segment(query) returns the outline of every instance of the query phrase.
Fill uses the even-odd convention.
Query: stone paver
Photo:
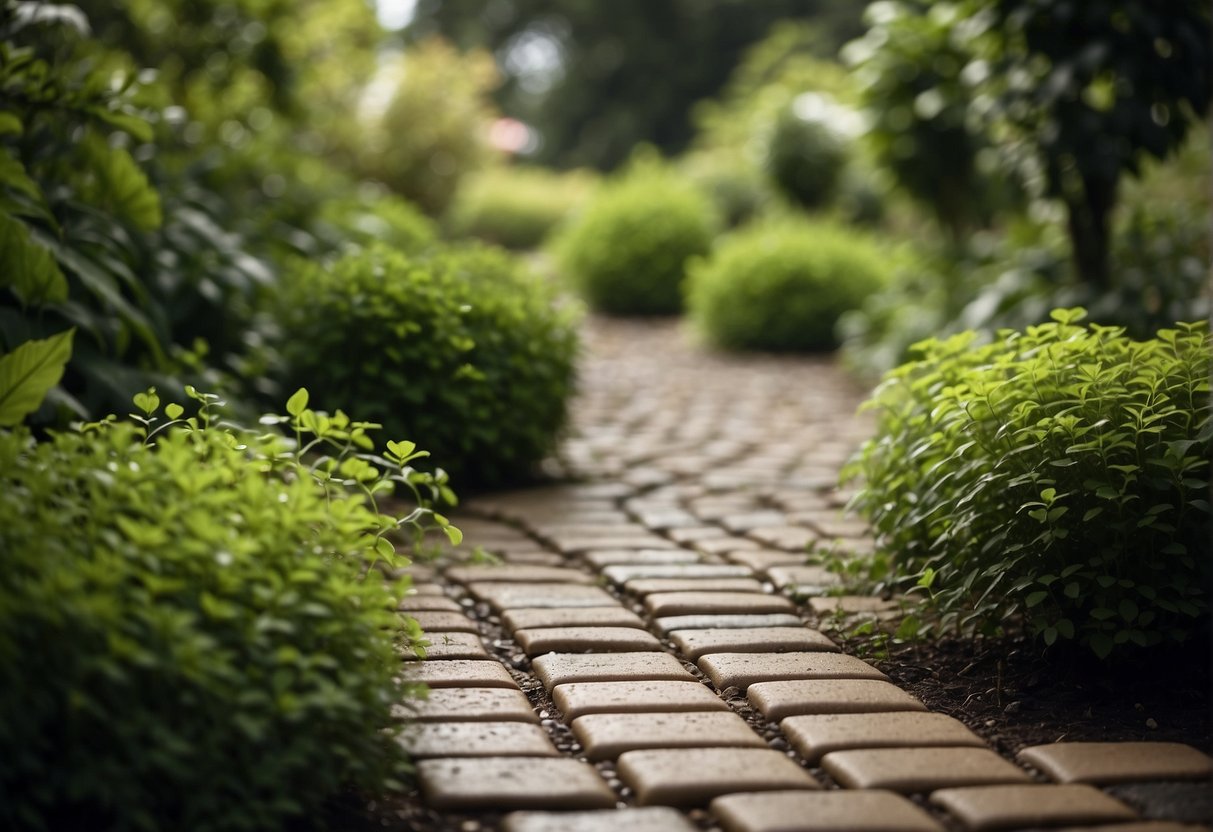
[[[589,714],[608,713],[668,713],[686,711],[727,711],[728,707],[720,698],[698,681],[631,681],[627,682],[593,682],[562,684],[554,688],[552,694],[555,704],[568,721]]]
[[[846,788],[887,789],[903,793],[930,792],[940,788],[981,785],[1030,783],[1031,779],[1025,772],[987,748],[883,748],[835,751],[825,755],[821,765],[834,779]]]
[[[1208,832],[1210,827],[1169,821],[1138,821],[1140,822],[1121,823],[1110,825],[1101,825],[1089,826],[1084,824],[1080,827],[1067,827],[1055,830],[1058,832]]]
[[[678,811],[667,807],[649,807],[610,811],[574,812],[516,812],[504,817],[501,832],[696,832],[697,828]]]
[[[713,578],[752,577],[752,572],[748,568],[734,564],[680,563],[659,564],[655,563],[630,563],[608,566],[602,570],[602,574],[608,581],[621,586],[632,580],[644,578]]]
[[[651,594],[645,598],[645,608],[653,617],[661,617],[700,614],[765,614],[794,612],[794,606],[785,598],[753,592],[668,592]]]
[[[779,627],[804,628],[804,622],[794,615],[786,613],[739,615],[686,615],[661,617],[654,619],[654,623],[664,636],[676,631],[700,629],[741,629]]]
[[[572,723],[573,732],[585,748],[587,757],[591,761],[613,759],[625,752],[641,749],[715,747],[748,747],[765,748],[766,744],[742,718],[731,712],[708,712],[646,713],[602,713],[578,717]],[[723,765],[731,765],[726,756],[721,761]]]
[[[442,595],[434,594],[409,596],[400,601],[397,607],[397,611],[412,613],[424,611],[431,612],[450,612],[462,614],[462,608],[457,602]]]
[[[469,592],[478,599],[486,602],[495,610],[499,612],[514,608],[538,608],[606,606],[615,603],[615,599],[601,588],[596,586],[571,584],[515,583],[502,582],[486,583],[475,582],[467,585]]]
[[[489,654],[478,636],[472,633],[456,632],[449,633],[435,632],[426,632],[425,637],[429,644],[425,648],[426,660],[470,659],[489,658]]]
[[[726,832],[846,832],[942,832],[943,826],[905,797],[891,791],[806,791],[736,794],[717,798],[710,803],[710,810],[721,822]]]
[[[725,556],[728,561],[750,568],[756,572],[764,575],[769,568],[776,566],[784,566],[803,565],[806,557],[804,551],[796,552],[781,551],[766,549],[729,551]]]
[[[873,616],[879,618],[889,618],[898,616],[901,612],[900,604],[896,601],[862,596],[827,596],[810,598],[809,605],[815,614],[825,617],[837,615],[847,616],[858,615]]]
[[[419,611],[420,612],[405,613],[409,617],[415,619],[424,632],[461,632],[474,634],[480,632],[476,622],[459,612],[441,612]]]
[[[525,695],[519,689],[460,687],[431,689],[424,700],[407,700],[407,705],[394,709],[394,715],[417,722],[495,722],[512,721],[538,723],[538,719]]]
[[[794,715],[819,714],[868,713],[895,711],[925,711],[926,707],[922,702],[891,683],[873,679],[818,679],[763,682],[754,684],[747,691],[747,698],[766,718],[777,721]]]
[[[585,627],[561,627],[515,630],[514,638],[527,655],[532,657],[547,653],[584,653],[661,651],[661,643],[647,631],[628,627],[589,626]]]
[[[826,636],[817,631],[803,627],[797,628],[775,627],[680,630],[670,634],[679,652],[695,661],[706,654],[726,652],[737,653],[744,652],[763,653],[823,651],[828,652],[838,652],[838,646]]]
[[[780,727],[797,750],[812,764],[817,764],[824,755],[835,751],[864,748],[985,746],[982,739],[956,719],[942,713],[912,712],[826,714],[791,716],[782,720]]]
[[[558,752],[546,733],[540,726],[524,722],[434,722],[408,725],[401,734],[398,740],[412,758],[439,757],[536,756],[557,756]]]
[[[634,613],[616,604],[608,606],[596,607],[534,608],[517,608],[509,610],[502,614],[501,623],[507,630],[514,632],[524,629],[535,629],[557,627],[629,627],[644,630],[644,621]]]
[[[764,545],[785,549],[789,551],[803,554],[809,544],[815,542],[818,538],[818,534],[811,530],[801,526],[783,525],[754,528],[747,532],[748,537]]]
[[[1209,778],[1213,771],[1213,763],[1209,756],[1190,746],[1179,743],[1151,742],[1065,742],[1026,748],[1019,752],[1018,759],[1041,770],[1054,780],[1063,783],[1089,783],[1101,785],[1156,780],[1188,780]]]
[[[839,653],[819,652],[793,652],[789,653],[715,653],[706,655],[698,660],[698,666],[719,690],[736,687],[744,691],[752,684],[771,681],[806,679],[875,679],[887,681],[887,677],[877,669],[857,658]]]
[[[593,767],[586,763],[566,758],[481,757],[477,758],[439,758],[419,761],[416,768],[426,803],[439,810],[578,809],[613,808],[616,797]]]
[[[760,544],[748,538],[728,537],[719,538],[708,538],[695,541],[691,544],[697,550],[706,554],[716,555],[746,549],[760,549]]]
[[[593,568],[600,570],[613,565],[655,565],[699,562],[702,557],[699,553],[688,549],[634,550],[600,550],[583,552],[580,557]]]
[[[444,572],[450,580],[463,584],[485,582],[589,584],[593,583],[594,578],[575,568],[504,564],[450,567]]]
[[[499,663],[489,660],[442,660],[444,661],[407,662],[403,664],[401,676],[408,682],[423,683],[432,688],[453,687],[492,687],[517,688],[516,684],[506,669]]]
[[[693,806],[705,804],[714,798],[731,793],[820,788],[820,784],[788,757],[775,750],[742,748],[702,748],[698,749],[668,749],[631,751],[620,756],[617,765],[619,775],[634,791],[639,805]]]
[[[775,566],[767,569],[767,575],[776,588],[800,595],[821,595],[840,582],[839,576],[822,567],[809,565]]]
[[[579,682],[612,682],[669,680],[680,681],[695,680],[675,657],[665,653],[638,653],[576,654],[552,653],[537,657],[532,664],[535,674],[549,692],[558,685]]]
[[[943,808],[971,832],[985,832],[989,830],[1017,829],[1137,820],[1137,815],[1126,805],[1093,787],[1084,785],[1040,785],[1035,784],[942,789],[931,794],[931,802]]]
[[[721,592],[740,592],[757,593],[762,591],[762,585],[757,579],[737,577],[738,578],[711,578],[699,579],[677,578],[637,578],[624,583],[624,589],[628,593],[642,597],[657,593],[700,591]]]

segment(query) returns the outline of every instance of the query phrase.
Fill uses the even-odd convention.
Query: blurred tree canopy
[[[544,138],[536,161],[567,167],[588,165],[608,169],[625,160],[636,143],[649,142],[670,155],[685,148],[694,134],[691,110],[696,101],[714,96],[721,89],[746,47],[763,38],[774,22],[790,18],[812,21],[819,30],[822,56],[831,56],[843,42],[862,33],[862,4],[841,0],[621,0],[605,3],[588,0],[419,0],[414,20],[406,33],[411,39],[439,33],[465,49],[482,46],[493,50],[505,76],[496,98],[503,111],[536,127]]]

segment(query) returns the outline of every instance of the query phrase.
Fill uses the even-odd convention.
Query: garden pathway
[[[1142,817],[1103,787],[1126,782],[1209,778],[1211,761],[1193,748],[1167,743],[1092,744],[1056,743],[1005,760],[960,722],[929,710],[871,664],[840,652],[829,632],[859,616],[893,617],[897,607],[874,599],[826,596],[835,576],[805,561],[808,544],[848,552],[871,546],[863,524],[841,514],[847,495],[836,488],[838,469],[873,426],[855,412],[864,392],[825,359],[723,356],[697,348],[676,323],[591,320],[586,327],[580,394],[573,406],[573,435],[563,443],[552,469],[574,483],[477,497],[459,511],[466,542],[434,565],[414,567],[415,589],[401,607],[421,622],[432,643],[428,661],[408,663],[405,676],[429,684],[430,698],[410,710],[404,740],[417,762],[419,791],[396,812],[408,829],[592,832],[666,830],[962,830],[1115,826],[1118,832],[1171,832],[1192,827]],[[498,557],[495,565],[473,555],[477,546]]]

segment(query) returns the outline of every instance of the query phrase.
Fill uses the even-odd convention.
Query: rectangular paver
[[[748,747],[765,748],[766,744],[741,717],[730,711],[647,713],[602,713],[578,717],[572,723],[573,732],[584,747],[588,760],[595,761],[613,759],[625,752],[641,749],[716,747]]]
[[[441,757],[532,756],[556,756],[558,752],[546,733],[540,726],[524,722],[427,722],[407,726],[400,734],[399,742],[412,758]]]
[[[876,679],[888,681],[886,675],[860,659],[845,654],[822,652],[795,652],[791,653],[716,653],[705,655],[696,663],[720,691],[734,686],[744,691],[752,684],[770,681],[805,679]]]
[[[591,626],[645,628],[643,620],[634,613],[613,602],[610,606],[550,608],[516,608],[506,611],[502,616],[502,625],[512,633],[519,630],[555,627],[587,627]]]
[[[1100,785],[1157,780],[1187,780],[1208,778],[1213,772],[1213,763],[1208,755],[1190,746],[1180,743],[1158,742],[1068,742],[1030,747],[1019,752],[1018,759],[1041,770],[1054,780],[1063,783],[1087,783]]]
[[[472,659],[491,658],[477,634],[457,632],[447,633],[426,632],[425,637],[429,644],[425,648],[426,660]]]
[[[717,798],[710,803],[710,810],[721,822],[726,832],[884,832],[942,832],[943,826],[905,797],[889,791],[801,791],[735,794]]]
[[[827,714],[792,716],[782,720],[780,728],[808,763],[817,764],[824,755],[836,751],[861,748],[985,746],[983,740],[958,720],[944,714],[915,711],[904,712]]]
[[[537,723],[539,720],[526,697],[519,689],[462,687],[431,689],[425,699],[409,700],[393,709],[393,717],[422,722],[446,721],[453,722],[528,722]]]
[[[840,582],[839,576],[823,567],[810,565],[800,565],[798,566],[777,566],[769,568],[766,575],[778,589],[797,595],[821,595]]]
[[[764,575],[770,567],[783,565],[794,566],[803,565],[806,558],[805,551],[789,552],[780,550],[762,549],[740,550],[725,554],[726,560],[751,568],[756,572]]]
[[[608,713],[641,713],[693,711],[725,711],[729,708],[717,695],[698,681],[632,681],[628,682],[588,682],[557,685],[552,692],[554,702],[567,721],[589,714]]]
[[[482,582],[590,584],[594,579],[579,569],[564,567],[538,566],[511,563],[503,564],[449,567],[445,572],[448,579],[462,584]]]
[[[680,681],[694,681],[693,677],[674,656],[667,653],[634,653],[575,654],[557,653],[546,654],[535,659],[532,664],[535,674],[549,692],[558,685],[576,682],[609,682],[669,680]]]
[[[613,808],[616,796],[590,764],[567,758],[482,757],[478,758],[440,758],[418,761],[417,769],[424,799],[429,806],[439,810],[584,809]]]
[[[476,582],[467,585],[469,592],[478,599],[486,602],[495,610],[499,612],[514,608],[539,608],[607,606],[618,602],[601,588],[596,586],[574,584],[516,583],[502,582],[484,583]]]
[[[971,832],[1079,825],[1137,820],[1137,814],[1123,803],[1091,786],[1083,785],[1047,785],[1031,784],[942,789],[931,794],[931,802],[943,808]]]
[[[437,612],[450,612],[462,614],[462,609],[458,603],[451,599],[441,595],[425,595],[407,596],[398,603],[397,610],[402,612],[413,613],[422,611]]]
[[[645,607],[649,614],[656,617],[702,614],[708,615],[793,613],[795,609],[791,602],[783,597],[754,592],[671,592],[651,594],[645,598]]]
[[[714,798],[731,793],[820,788],[820,784],[806,771],[782,753],[771,749],[745,748],[704,748],[700,749],[670,749],[630,751],[620,756],[617,767],[620,778],[632,788],[640,805],[696,806],[705,804]]]
[[[602,810],[587,812],[516,812],[504,817],[502,832],[697,832],[697,828],[678,811],[667,807],[648,807],[614,810]]]
[[[404,614],[411,618],[415,619],[423,631],[479,633],[479,629],[476,622],[459,612],[425,611],[419,611]]]
[[[788,613],[777,613],[773,614],[741,615],[684,615],[660,617],[653,620],[664,636],[679,630],[704,629],[724,629],[782,627],[801,628],[805,626],[803,621],[796,616]]]
[[[603,576],[616,585],[622,585],[629,581],[644,578],[711,578],[752,577],[753,573],[746,567],[734,564],[682,563],[658,564],[643,563],[639,564],[618,564],[606,567],[602,572]]]
[[[1030,783],[1031,779],[1024,771],[990,750],[983,748],[880,748],[837,751],[824,755],[821,766],[845,788],[886,789],[903,793],[923,793],[942,788],[981,785]]]
[[[776,721],[795,715],[815,714],[870,713],[896,711],[925,711],[926,707],[922,702],[891,683],[874,679],[817,679],[763,682],[750,685],[747,694],[749,701],[767,718]]]
[[[627,581],[624,585],[625,592],[643,597],[656,593],[698,591],[725,592],[743,592],[754,593],[762,591],[762,585],[757,579],[751,578],[733,577],[735,578],[638,578]]]
[[[579,556],[594,569],[600,570],[609,566],[630,564],[643,565],[655,565],[698,562],[702,556],[697,552],[687,549],[662,549],[654,550],[617,549],[613,550],[595,550],[584,552]]]
[[[662,647],[660,642],[647,631],[634,628],[621,627],[590,626],[586,627],[563,627],[524,629],[515,631],[514,638],[527,655],[532,657],[546,653],[587,653],[661,651]]]
[[[731,652],[775,653],[780,652],[838,652],[838,646],[826,636],[815,630],[803,627],[796,628],[782,627],[761,627],[757,628],[736,628],[685,630],[676,631],[670,634],[680,653],[695,661],[709,653]]]
[[[401,676],[405,681],[413,683],[423,683],[432,688],[449,687],[494,687],[517,688],[517,685],[504,666],[493,660],[444,660],[440,661],[407,662],[403,663]]]

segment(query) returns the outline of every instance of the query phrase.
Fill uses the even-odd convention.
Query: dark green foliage
[[[414,256],[378,247],[349,254],[331,265],[304,263],[285,276],[280,293],[268,302],[281,327],[282,378],[288,388],[305,384],[321,405],[356,400],[362,413],[380,423],[391,436],[424,437],[426,445],[460,483],[490,485],[525,478],[549,449],[565,419],[565,405],[571,389],[576,338],[571,311],[555,307],[554,292],[503,252],[483,247],[437,249]]]
[[[891,372],[867,406],[877,411],[880,431],[849,470],[864,480],[855,505],[873,521],[886,553],[868,564],[874,576],[897,585],[922,587],[921,602],[939,629],[991,632],[1022,626],[1048,644],[1073,640],[1100,655],[1184,639],[1199,631],[1208,615],[1210,513],[1208,472],[1212,450],[1209,395],[1210,342],[1205,325],[1181,324],[1146,341],[1132,341],[1118,328],[1079,325],[1082,309],[1054,311],[1055,322],[1003,333],[993,345],[977,346],[973,332],[920,344],[921,357]]]
[[[316,236],[319,249],[323,251],[337,251],[349,244],[367,246],[378,243],[400,251],[417,252],[434,242],[438,236],[435,224],[408,201],[393,195],[376,193],[362,194],[355,191],[353,195],[322,201],[317,217],[311,222],[311,231]]]
[[[714,227],[713,210],[706,196],[690,185],[655,165],[642,163],[623,178],[605,185],[556,242],[558,258],[564,271],[592,307],[607,314],[630,315],[674,314],[682,308],[681,286],[689,258],[706,254],[711,246]]]
[[[766,170],[781,192],[801,206],[812,209],[821,208],[829,204],[837,192],[847,160],[846,150],[842,138],[825,122],[814,119],[802,119],[790,110],[785,110],[775,122],[766,151]]]
[[[778,350],[826,350],[836,345],[835,327],[840,315],[856,307],[888,281],[890,256],[867,237],[835,224],[783,220],[742,229],[723,241],[708,259],[695,262],[686,286],[689,315],[708,339],[721,347]]]
[[[190,391],[202,408],[187,420],[180,404],[161,406],[153,389],[137,396],[134,423],[98,423],[34,444],[24,431],[0,431],[0,796],[0,827],[16,829],[273,830],[316,812],[338,789],[352,784],[381,793],[401,774],[402,752],[389,732],[391,706],[404,694],[394,642],[409,638],[385,581],[362,575],[368,562],[392,552],[385,536],[426,516],[422,509],[406,519],[380,514],[374,502],[400,484],[430,499],[441,486],[406,467],[415,450],[392,442],[382,456],[372,455],[366,424],[310,411],[304,390],[292,397],[284,422],[301,441],[292,446],[278,433],[253,432],[216,421],[214,397]],[[301,446],[328,456],[304,461]]]

